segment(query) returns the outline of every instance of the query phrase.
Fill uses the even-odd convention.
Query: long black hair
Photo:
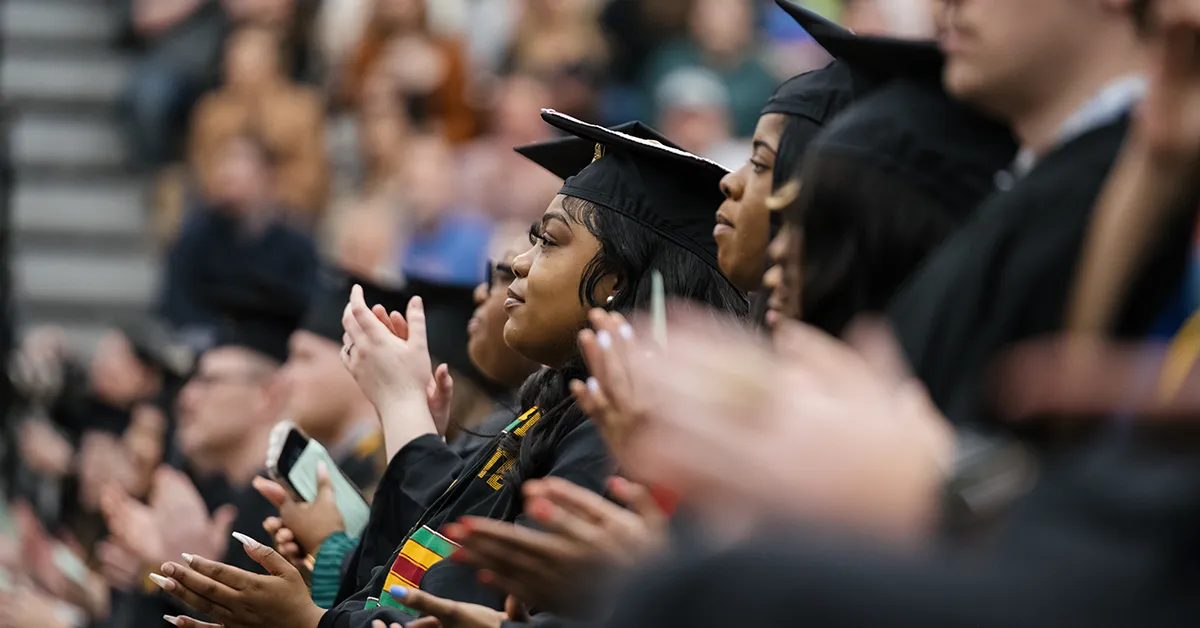
[[[905,279],[916,269],[920,262],[952,232],[964,215],[906,181],[858,157],[834,152],[824,152],[818,147],[806,152],[798,147],[788,124],[782,137],[773,178],[773,191],[778,195],[794,194],[794,198],[783,198],[782,221],[792,227],[791,258],[799,244],[802,269],[801,320],[836,336],[857,314],[882,311]]]
[[[746,299],[721,272],[684,249],[618,213],[572,196],[563,199],[564,210],[572,220],[584,226],[600,243],[600,250],[585,267],[577,296],[582,304],[628,315],[636,311],[649,309],[651,301],[651,273],[657,270],[662,276],[666,297],[697,302],[740,318],[747,314],[748,306]],[[568,386],[573,379],[587,379],[588,373],[581,356],[577,353],[564,366],[543,369],[528,378],[519,392],[521,408],[539,407],[544,415],[520,442],[511,437],[500,445],[506,452],[516,452],[517,461],[505,478],[507,485],[517,486],[523,478],[542,477],[548,472],[553,462],[553,452],[561,441],[587,419],[574,400]],[[609,274],[621,279],[612,303],[601,304],[594,301],[595,288]]]

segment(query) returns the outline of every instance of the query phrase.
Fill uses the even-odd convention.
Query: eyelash
[[[546,237],[545,232],[540,227],[539,223],[533,223],[530,227],[529,236],[531,245],[554,246],[554,243]]]
[[[757,174],[762,174],[768,172],[772,168],[753,159],[750,160],[753,170]]]

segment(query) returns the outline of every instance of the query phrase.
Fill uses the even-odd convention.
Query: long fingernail
[[[590,393],[594,394],[598,394],[600,391],[600,386],[598,380],[594,377],[589,377],[587,381],[587,387]]]
[[[175,626],[180,626],[179,621],[177,616],[164,615],[163,620]]]
[[[393,597],[398,598],[405,598],[408,594],[408,589],[399,585],[394,585],[389,588],[389,592]]]
[[[261,544],[247,535],[234,531],[231,536],[242,543],[246,548],[253,550],[261,547]]]
[[[624,323],[619,328],[619,332],[624,339],[628,340],[632,340],[634,337],[634,331],[631,325]]]
[[[188,565],[191,565],[195,556],[191,554],[187,553],[182,553],[182,556],[185,561]]]
[[[164,590],[170,591],[173,587],[172,583],[168,578],[156,573],[152,573],[148,576],[155,584]]]
[[[611,334],[606,330],[602,330],[597,333],[597,342],[602,349],[610,349],[612,345],[612,341]]]

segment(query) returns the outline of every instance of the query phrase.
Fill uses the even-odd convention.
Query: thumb
[[[231,504],[226,504],[216,509],[212,516],[213,535],[218,539],[224,539],[231,531],[237,515],[237,508]]]
[[[317,494],[315,502],[333,501],[335,498],[333,484],[328,467],[324,461],[319,461],[316,469],[317,485]]]
[[[251,481],[254,488],[277,509],[282,508],[285,503],[290,500],[286,490],[279,483],[260,477],[256,477]]]
[[[388,591],[393,597],[401,601],[406,606],[423,614],[429,615],[439,619],[448,621],[456,619],[458,614],[458,603],[453,601],[433,596],[418,589],[411,589],[396,585],[391,587]]]
[[[505,612],[510,621],[519,622],[526,622],[530,620],[529,612],[525,604],[514,596],[510,595],[506,598],[505,607]]]
[[[243,545],[245,552],[272,575],[280,577],[286,577],[294,573],[298,575],[296,569],[281,555],[270,547],[261,543],[246,535],[239,532],[232,532],[232,536]]]
[[[438,368],[435,374],[435,379],[437,387],[438,398],[446,402],[452,397],[453,391],[453,379],[450,374],[448,365],[442,363]]]

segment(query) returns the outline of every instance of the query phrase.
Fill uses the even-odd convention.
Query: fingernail
[[[179,626],[178,618],[176,616],[164,615],[163,620],[175,626]]]
[[[156,573],[152,573],[148,576],[155,584],[164,590],[171,590],[172,586],[171,581],[163,576]]]
[[[231,536],[242,543],[246,548],[253,550],[261,547],[261,544],[247,535],[234,531]]]
[[[405,598],[408,593],[408,589],[402,586],[398,585],[394,585],[389,588],[389,592],[393,597],[398,598]]]
[[[188,565],[191,565],[194,558],[195,558],[194,555],[187,553],[183,553],[182,556],[185,561]]]
[[[602,330],[597,333],[597,342],[602,349],[610,349],[612,345],[612,341],[611,334],[606,330]]]
[[[587,381],[587,387],[590,393],[594,394],[598,394],[600,390],[600,386],[597,379],[594,377],[589,377]]]
[[[631,325],[624,323],[619,328],[619,332],[624,339],[628,340],[632,340],[634,337],[634,331]]]

